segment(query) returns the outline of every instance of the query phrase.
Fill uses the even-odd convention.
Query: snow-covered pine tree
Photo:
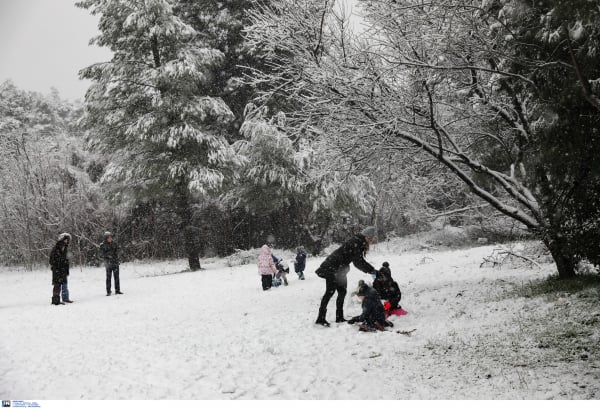
[[[344,214],[366,215],[372,207],[374,194],[372,183],[363,175],[352,174],[340,161],[339,153],[322,144],[304,138],[294,143],[285,132],[285,115],[281,112],[267,120],[267,107],[258,108],[250,103],[240,132],[246,138],[234,144],[238,152],[248,159],[246,166],[231,187],[225,199],[234,206],[242,206],[249,212],[267,218],[273,225],[273,231],[281,230],[280,220],[270,215],[285,214],[290,218],[285,220],[288,234],[295,235],[295,241],[287,240],[291,244],[304,244],[315,254],[320,252],[322,243],[332,226],[340,221]]]
[[[114,54],[111,61],[95,64],[82,70],[80,76],[93,81],[85,97],[85,112],[81,123],[86,128],[93,148],[110,156],[111,162],[102,180],[112,183],[121,198],[135,198],[159,195],[169,198],[178,217],[190,268],[195,270],[200,268],[198,235],[190,221],[194,203],[194,195],[206,194],[219,188],[228,173],[243,162],[230,147],[225,130],[234,115],[221,97],[212,93],[211,83],[223,61],[223,53],[207,45],[202,35],[180,19],[174,11],[174,0],[120,0],[116,1],[86,0],[76,4],[100,16],[100,35],[91,41],[97,45],[109,47]]]
[[[320,128],[322,138],[338,139],[357,164],[392,150],[410,160],[415,148],[453,173],[472,194],[506,217],[512,218],[543,241],[552,254],[561,278],[573,277],[575,264],[581,253],[569,243],[577,223],[592,232],[596,224],[589,218],[584,225],[575,218],[588,215],[598,201],[598,195],[584,193],[586,186],[598,186],[595,166],[581,165],[576,152],[586,152],[585,157],[594,157],[598,143],[586,145],[597,128],[597,82],[595,6],[590,3],[543,1],[532,6],[519,1],[461,1],[425,2],[414,0],[360,0],[364,19],[360,39],[344,35],[343,25],[336,12],[320,2],[321,13],[306,14],[306,9],[320,5],[309,0],[296,7],[288,0],[283,0],[255,15],[248,41],[265,52],[267,61],[275,52],[279,58],[271,63],[272,71],[257,75],[259,82],[271,83],[270,91],[263,94],[265,99],[278,95],[296,100],[298,110],[288,113],[290,134],[312,128]],[[560,129],[562,142],[553,137],[544,139],[545,124],[564,117]],[[578,92],[562,83],[564,76],[560,73],[557,81],[545,81],[557,67],[568,73],[570,83],[577,83]],[[566,180],[558,189],[553,185],[562,163],[574,164]],[[542,38],[538,33],[559,43],[549,43],[547,50],[534,41],[528,48],[526,35]],[[573,125],[580,129],[581,142],[572,150],[570,132]],[[548,85],[558,99],[546,103],[543,89]],[[571,58],[549,63],[556,50]],[[562,217],[562,208],[578,208],[573,217]],[[514,52],[519,43],[528,49],[523,58]],[[575,107],[585,99],[589,114]],[[568,188],[569,181],[578,188],[578,195]],[[554,176],[545,169],[558,164]],[[552,113],[557,107],[567,114],[557,116]],[[523,73],[514,68],[516,64],[524,67]],[[570,18],[554,18],[564,12]],[[546,34],[540,24],[552,28]],[[577,104],[568,101],[577,95]]]
[[[250,17],[251,13],[269,4],[271,0],[228,0],[224,1],[210,0],[199,1],[195,0],[177,0],[175,7],[176,14],[199,33],[207,47],[217,49],[223,53],[223,61],[219,70],[215,71],[210,86],[211,95],[220,95],[233,112],[235,118],[229,124],[229,133],[239,138],[238,132],[244,119],[245,105],[250,102],[255,92],[255,87],[244,81],[244,77],[253,69],[263,66],[264,61],[252,48],[247,46],[244,36],[244,29],[250,25]]]

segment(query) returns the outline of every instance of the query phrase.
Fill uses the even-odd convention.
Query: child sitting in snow
[[[357,295],[362,303],[362,313],[360,316],[356,316],[347,321],[349,324],[360,323],[359,327],[359,331],[363,331],[372,332],[378,330],[384,331],[386,327],[393,327],[393,324],[385,319],[385,312],[381,300],[377,291],[366,284],[362,282],[357,291]]]
[[[288,272],[289,274],[289,267],[284,261],[282,258],[278,258],[274,255],[272,255],[273,262],[274,262],[277,269],[277,272],[274,277],[274,280],[279,280],[279,285],[281,280],[283,280],[284,285],[286,286],[288,285],[287,276]]]
[[[387,316],[397,309],[401,309],[399,302],[401,299],[401,292],[397,283],[392,278],[388,262],[383,262],[382,266],[379,271],[376,272],[376,277],[373,283],[373,287],[378,293],[381,299],[386,300],[384,306]]]

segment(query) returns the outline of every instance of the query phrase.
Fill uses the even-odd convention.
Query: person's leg
[[[268,275],[261,275],[261,279],[262,289],[265,290],[265,291],[269,289],[267,278]]]
[[[115,290],[116,295],[117,294],[122,294],[122,292],[120,290],[119,268],[119,266],[117,265],[113,267],[114,282]]]
[[[53,290],[52,301],[52,305],[57,305],[61,304],[60,299],[61,284],[53,284]]]
[[[344,317],[343,309],[345,298],[347,291],[347,277],[344,273],[343,277],[338,277],[336,284],[336,289],[338,293],[336,301],[336,322],[345,322],[346,320]]]
[[[390,310],[393,310],[399,308],[400,306],[399,304],[401,297],[400,293],[394,293],[389,299],[391,306]]]
[[[316,323],[323,324],[329,324],[326,320],[327,306],[331,298],[336,290],[336,283],[334,277],[326,277],[326,289],[321,301],[318,316]]]
[[[62,301],[66,303],[73,303],[70,301],[69,294],[67,277],[65,277],[62,284],[61,285],[61,289]]]
[[[111,286],[112,274],[112,270],[110,266],[106,266],[106,288],[107,296],[111,295]]]
[[[347,274],[349,270],[349,266],[341,269],[336,273],[335,288],[338,293],[336,301],[336,322],[345,322],[346,320],[343,315],[343,309],[345,298],[347,291]]]

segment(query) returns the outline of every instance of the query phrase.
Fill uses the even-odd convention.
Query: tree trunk
[[[555,236],[542,240],[549,250],[556,264],[559,276],[559,279],[571,279],[576,276],[575,269],[577,261],[574,255],[570,253],[569,247],[564,240]]]
[[[191,200],[187,184],[185,180],[179,180],[176,185],[176,210],[179,217],[179,228],[182,235],[185,251],[188,258],[189,267],[191,271],[195,271],[201,269],[199,257],[199,249],[197,233],[192,224],[192,217]]]
[[[183,233],[186,252],[188,257],[188,261],[191,272],[192,271],[200,270],[201,268],[199,257],[199,247],[197,243],[197,235],[192,225],[188,225],[184,227]]]

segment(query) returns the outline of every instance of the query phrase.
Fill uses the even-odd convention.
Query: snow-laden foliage
[[[199,32],[181,18],[179,3],[170,0],[118,1],[86,0],[77,4],[100,16],[100,35],[92,41],[96,44],[109,47],[114,55],[110,61],[93,65],[82,70],[79,75],[93,81],[85,99],[85,111],[81,123],[85,129],[92,148],[109,156],[111,163],[103,177],[103,181],[110,183],[119,198],[133,200],[163,196],[172,206],[179,219],[178,224],[183,234],[192,269],[198,269],[199,237],[192,224],[193,208],[198,196],[205,196],[218,190],[226,180],[244,160],[231,148],[227,129],[234,116],[226,103],[213,88],[213,82],[225,59],[224,53],[209,44]]]
[[[529,29],[538,22],[525,3],[517,1],[496,2],[464,1],[430,2],[429,1],[360,1],[366,24],[358,39],[347,30],[348,21],[327,2],[304,1],[298,8],[285,0],[252,15],[254,24],[248,31],[249,43],[267,59],[271,72],[256,72],[256,82],[272,84],[258,99],[265,103],[274,98],[287,98],[295,109],[288,113],[287,133],[298,137],[307,136],[339,148],[355,173],[375,168],[369,163],[379,155],[394,152],[398,160],[427,162],[426,157],[437,161],[450,171],[480,200],[542,238],[555,257],[562,276],[571,276],[578,255],[573,247],[567,250],[562,233],[566,231],[567,220],[556,216],[557,203],[565,193],[562,187],[540,181],[551,174],[544,168],[547,163],[561,163],[567,155],[545,155],[543,131],[556,117],[544,101],[545,93],[540,91],[535,74],[547,70],[539,54],[524,56],[517,47],[526,36],[539,31]],[[578,16],[570,29],[580,39],[585,31],[578,28]],[[572,1],[575,10],[583,11],[591,8]],[[522,73],[518,66],[532,66],[534,71]],[[556,64],[573,75],[575,71],[566,65]]]
[[[47,96],[18,89],[8,81],[0,85],[0,189],[3,193],[0,198],[0,231],[11,237],[0,250],[0,263],[23,264],[30,268],[37,262],[47,262],[48,251],[56,241],[59,233],[66,231],[72,234],[74,247],[72,252],[77,263],[85,257],[87,249],[93,249],[101,220],[110,214],[102,195],[102,191],[92,183],[94,156],[84,151],[81,135],[74,127],[74,123],[82,108],[62,99],[55,89]]]
[[[94,81],[86,96],[86,110],[81,124],[86,128],[91,147],[113,156],[110,171],[105,174],[105,180],[124,182],[128,189],[139,184],[145,188],[167,186],[168,191],[169,180],[184,180],[190,189],[204,194],[213,191],[222,184],[227,168],[242,163],[231,148],[222,130],[222,126],[233,119],[231,111],[220,97],[207,94],[205,89],[225,58],[219,50],[203,46],[198,33],[174,14],[172,1],[128,1],[109,2],[97,1],[83,1],[78,4],[101,16],[100,27],[102,32],[93,42],[110,47],[114,54],[112,61],[93,65],[81,71],[81,76]]]
[[[267,109],[250,105],[241,131],[246,138],[234,144],[239,153],[247,157],[248,162],[225,199],[237,205],[243,205],[247,210],[264,214],[293,208],[296,223],[307,233],[320,235],[328,230],[333,219],[340,219],[343,212],[367,213],[373,204],[373,186],[366,176],[356,175],[335,167],[336,161],[324,151],[322,147],[303,139],[294,143],[285,132],[285,115],[281,113],[270,120],[265,119]]]

